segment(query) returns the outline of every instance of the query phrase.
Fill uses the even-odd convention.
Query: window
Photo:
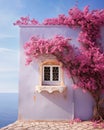
[[[60,83],[60,66],[58,65],[43,65],[43,80],[42,84],[45,85],[59,85]]]
[[[63,79],[64,79],[63,76],[62,64],[55,59],[49,59],[47,60],[46,60],[42,62],[41,61],[40,68],[40,80],[39,85],[36,86],[36,91],[40,93],[40,92],[45,91],[49,92],[50,93],[54,93],[52,92],[57,91],[61,93],[67,88],[65,87]]]

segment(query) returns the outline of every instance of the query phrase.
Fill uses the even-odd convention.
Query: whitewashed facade
[[[51,38],[58,34],[66,37],[70,37],[72,40],[71,39],[71,44],[73,44],[78,47],[80,47],[80,45],[77,40],[80,30],[79,28],[75,29],[70,28],[65,26],[56,26],[52,25],[46,26],[45,25],[33,26],[25,25],[27,26],[20,26],[20,72],[19,93],[19,108],[18,117],[19,119],[32,120],[70,120],[75,118],[79,118],[83,120],[87,120],[91,118],[93,109],[93,100],[89,93],[83,93],[81,89],[76,89],[75,91],[72,87],[73,83],[72,79],[67,76],[66,72],[62,69],[61,64],[56,61],[55,57],[51,56],[42,56],[38,59],[28,66],[25,65],[25,58],[23,46],[32,36],[38,36],[46,39]],[[61,83],[58,85],[48,85],[48,87],[43,84],[45,83],[42,83],[42,72],[41,68],[43,65],[47,65],[47,63],[49,68],[49,64],[56,66],[58,65],[61,67],[59,71],[60,71],[61,77],[60,76]],[[50,69],[53,69],[51,65]]]

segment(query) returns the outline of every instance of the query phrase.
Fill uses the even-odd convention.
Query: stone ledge
[[[47,91],[48,93],[52,93],[56,91],[60,92],[58,93],[63,93],[66,89],[66,87],[64,86],[50,86],[52,87],[48,86],[36,86],[36,87],[35,91],[41,93],[43,91]]]

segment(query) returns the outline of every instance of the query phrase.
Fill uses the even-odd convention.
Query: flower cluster
[[[79,35],[79,42],[80,42],[87,46],[88,47],[94,44],[96,45],[97,43],[97,38],[101,37],[100,36],[99,30],[100,26],[104,25],[104,10],[97,10],[89,11],[89,6],[86,6],[83,11],[82,11],[76,7],[73,8],[69,10],[68,14],[70,15],[66,16],[64,15],[60,15],[56,18],[53,18],[44,20],[43,24],[48,25],[68,25],[70,27],[77,27],[77,26],[81,27],[81,31],[82,30]]]
[[[98,121],[94,121],[93,120],[92,125],[95,129],[100,129],[104,128],[104,122]]]
[[[35,25],[39,24],[38,21],[33,18],[34,19],[30,20],[29,16],[27,17],[21,17],[19,21],[18,19],[14,24],[15,25],[20,25],[18,26],[23,25]]]
[[[89,6],[87,6],[81,11],[78,7],[74,7],[68,11],[68,16],[63,15],[65,14],[60,14],[58,17],[54,18],[49,18],[44,20],[42,24],[45,25],[66,25],[70,27],[77,27],[77,26],[81,27],[81,31],[82,30],[79,35],[79,42],[84,43],[82,44],[88,48],[92,45],[94,45],[99,44],[97,40],[100,36],[99,30],[100,32],[100,26],[104,25],[104,12],[103,8],[102,10],[95,10],[89,11]],[[21,17],[19,21],[18,19],[14,24],[15,25],[36,25],[40,23],[38,21],[34,19],[32,19],[31,21],[29,17]]]
[[[76,118],[74,120],[70,120],[69,123],[71,124],[83,122],[80,120],[82,119]]]
[[[72,40],[69,38],[65,38],[61,36],[57,36],[59,35],[55,36],[54,38],[50,39],[46,40],[48,39],[42,39],[38,37],[34,36],[30,39],[31,40],[27,42],[24,46],[26,57],[26,64],[30,64],[34,59],[35,58],[36,58],[41,55],[46,54],[44,55],[51,54],[52,54],[56,56],[61,59],[61,57],[66,57],[62,55],[66,55],[68,54],[71,47],[69,44],[69,40]]]
[[[103,86],[104,82],[103,80],[104,74],[104,54],[101,52],[100,52],[99,48],[95,47],[92,47],[88,50],[84,50],[80,52],[80,55],[78,55],[74,58],[75,59],[71,61],[71,67],[70,67],[72,75],[76,77],[78,78],[76,79],[78,79],[76,83],[77,85],[72,86],[75,88],[75,89],[79,87],[80,87],[84,90],[86,90],[86,89],[90,91],[96,90],[99,89],[104,89],[104,84]],[[99,84],[100,82],[100,86]]]

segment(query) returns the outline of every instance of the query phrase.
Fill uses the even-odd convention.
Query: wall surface
[[[64,74],[64,82],[67,89],[64,93],[60,93],[56,92],[50,94],[47,92],[43,92],[39,93],[35,91],[35,87],[40,84],[39,83],[39,75],[40,77],[39,68],[39,64],[38,60],[35,60],[31,65],[27,66],[25,66],[25,57],[24,53],[23,46],[32,36],[39,36],[42,38],[52,38],[53,36],[58,34],[63,36],[72,38],[71,43],[75,45],[76,46],[80,47],[80,46],[77,40],[79,33],[80,29],[79,28],[75,29],[73,29],[63,26],[21,26],[20,29],[20,56],[20,74],[19,93],[19,116],[18,114],[19,119],[25,119],[44,120],[69,120],[75,118],[73,117],[78,118],[78,117],[84,120],[90,119],[92,114],[93,100],[91,96],[87,93],[83,93],[81,89],[73,90],[73,87],[72,89],[73,84],[72,80],[67,75],[65,71]]]

